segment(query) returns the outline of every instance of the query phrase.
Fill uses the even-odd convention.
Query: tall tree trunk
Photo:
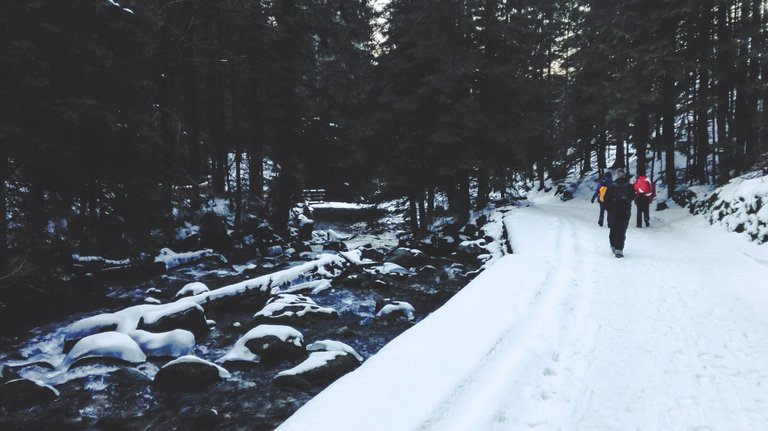
[[[409,197],[409,211],[410,225],[411,231],[414,236],[419,236],[419,227],[417,205],[417,199],[416,193],[412,191]]]
[[[484,168],[479,168],[477,171],[478,188],[477,192],[476,207],[478,210],[484,208],[488,204],[489,194],[489,178],[487,170]]]
[[[242,175],[241,171],[242,159],[242,148],[240,127],[236,94],[236,89],[234,61],[230,61],[230,96],[232,123],[232,128],[231,135],[233,139],[235,155],[234,159],[235,167],[235,189],[234,193],[235,205],[234,223],[235,231],[239,233],[242,219],[242,204],[243,200],[242,193]]]
[[[602,174],[607,167],[606,154],[606,135],[605,131],[601,128],[596,139],[596,148],[598,168],[599,172]]]
[[[425,200],[425,193],[423,189],[420,189],[417,193],[418,208],[419,224],[419,237],[422,239],[428,230],[428,226],[424,198]]]
[[[667,186],[668,194],[670,198],[674,195],[676,186],[675,145],[675,114],[674,79],[668,72],[662,79],[662,102],[663,110],[661,146],[665,152],[665,178]]]
[[[431,185],[427,189],[427,210],[426,214],[427,218],[427,222],[430,226],[434,222],[435,204],[435,187]]]
[[[637,176],[645,175],[647,168],[647,155],[646,153],[648,145],[649,133],[649,119],[646,113],[641,112],[637,117],[634,128],[634,136],[636,152],[637,168]]]
[[[729,137],[731,133],[730,126],[730,90],[732,86],[733,52],[731,44],[731,34],[729,26],[729,13],[726,4],[721,4],[717,11],[717,39],[718,43],[717,66],[717,84],[715,89],[716,105],[717,112],[716,116],[717,138],[719,177],[718,183],[725,184],[730,178],[733,167],[734,149]]]
[[[8,229],[8,221],[7,217],[8,207],[8,190],[5,183],[9,180],[8,158],[8,154],[6,154],[6,143],[0,145],[0,260],[5,261],[5,255],[9,246],[8,241],[9,234]]]
[[[616,149],[616,155],[614,163],[613,168],[626,168],[625,159],[625,149],[623,140],[621,136],[619,136],[611,140],[611,146],[615,145]]]

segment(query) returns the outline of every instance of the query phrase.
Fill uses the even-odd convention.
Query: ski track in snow
[[[542,263],[547,272],[523,277],[527,285],[518,285],[518,274],[509,272],[509,288],[516,289],[517,303],[500,305],[494,312],[507,314],[487,331],[494,331],[481,359],[470,366],[455,367],[457,374],[443,375],[451,389],[440,394],[440,399],[422,401],[423,415],[391,422],[399,430],[438,431],[495,430],[768,430],[768,295],[759,284],[768,278],[764,251],[738,237],[694,221],[680,210],[652,214],[651,228],[635,229],[633,212],[623,259],[617,259],[610,253],[607,228],[597,226],[597,206],[581,202],[561,203],[553,199],[542,199],[530,207],[509,212],[505,219],[516,255]],[[375,413],[358,412],[360,422],[377,424],[370,429],[387,429],[386,419],[399,413],[394,409],[375,417]],[[310,403],[285,425],[301,424],[301,417],[323,417]],[[359,397],[367,394],[346,393],[342,384],[329,397],[340,403],[344,396]],[[332,429],[352,429],[336,423]],[[518,264],[513,270],[525,270],[525,264]]]

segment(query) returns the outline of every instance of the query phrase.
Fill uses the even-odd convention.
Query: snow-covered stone
[[[221,380],[229,378],[231,375],[227,370],[215,364],[192,355],[187,355],[176,359],[165,364],[156,374],[153,382],[153,386],[160,390],[172,392],[198,391],[204,389]]]
[[[389,262],[385,262],[382,266],[378,267],[380,273],[385,274],[408,275],[415,275],[414,272],[399,265],[394,263]]]
[[[99,358],[114,359],[130,363],[141,363],[146,361],[146,356],[138,344],[130,337],[123,333],[111,331],[87,336],[76,343],[64,359],[64,365],[68,367],[72,366],[76,362],[84,359],[93,358]]]
[[[227,262],[225,258],[219,254],[215,253],[212,249],[206,249],[197,251],[177,253],[168,248],[163,248],[153,261],[163,263],[168,270],[176,267],[208,257],[216,257],[226,263]]]
[[[314,280],[306,282],[293,285],[286,288],[281,291],[281,293],[307,293],[316,294],[331,288],[333,286],[329,280]]]
[[[268,301],[267,305],[261,310],[254,315],[254,318],[268,320],[284,320],[291,321],[309,317],[332,318],[338,317],[338,312],[332,308],[319,306],[310,298],[304,295],[288,294],[280,294]]]
[[[340,351],[345,352],[354,356],[359,362],[363,363],[363,357],[356,352],[352,347],[342,342],[333,340],[320,340],[322,341],[317,341],[310,344],[305,349],[310,352],[323,351],[327,351],[331,352]]]
[[[148,356],[170,356],[177,357],[191,354],[194,349],[195,343],[195,339],[194,334],[186,330],[176,329],[171,331],[160,333],[153,333],[141,330],[137,330],[133,331],[128,334],[140,347],[143,352]]]
[[[378,317],[393,317],[402,316],[412,322],[415,318],[415,308],[410,304],[403,301],[385,301],[380,307],[376,315]]]
[[[303,343],[303,334],[292,327],[280,325],[259,325],[249,331],[237,341],[227,354],[215,361],[219,363],[234,362],[275,362],[287,359],[298,359],[305,355]]]
[[[353,355],[344,351],[316,351],[311,353],[307,359],[293,368],[279,372],[274,379],[275,384],[280,386],[307,389],[317,386],[326,385],[334,381],[340,377],[356,368],[360,365],[360,361]]]
[[[175,296],[177,298],[197,295],[205,292],[209,292],[210,290],[204,283],[200,282],[193,282],[187,284],[178,291]]]

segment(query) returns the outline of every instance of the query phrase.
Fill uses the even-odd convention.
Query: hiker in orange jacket
[[[634,184],[635,197],[635,201],[637,208],[637,228],[642,228],[642,221],[644,221],[646,227],[649,227],[650,218],[649,215],[649,210],[650,204],[656,195],[653,183],[645,176],[639,176]]]

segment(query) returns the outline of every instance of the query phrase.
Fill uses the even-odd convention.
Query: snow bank
[[[768,176],[748,179],[743,177],[734,179],[724,186],[717,189],[708,196],[696,189],[692,189],[696,196],[690,206],[691,212],[704,214],[710,224],[718,224],[733,232],[744,233],[752,240],[760,244],[768,242]]]

